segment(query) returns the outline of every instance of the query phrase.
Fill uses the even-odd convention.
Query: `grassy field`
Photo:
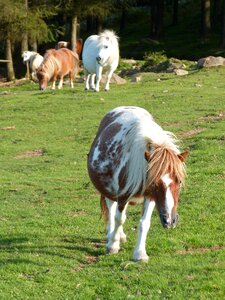
[[[0,197],[1,201],[0,216],[0,299],[123,299],[225,299],[225,165],[224,161],[225,125],[225,68],[218,69],[194,71],[185,77],[178,77],[173,74],[145,74],[141,82],[122,85],[112,85],[109,92],[83,92],[83,84],[77,83],[73,91],[67,86],[62,90],[40,92],[36,84],[26,84],[15,87],[0,87],[0,177]],[[128,241],[117,255],[105,255],[105,224],[100,218],[99,196],[88,179],[86,163],[87,154],[101,119],[108,110],[121,105],[137,105],[149,110],[163,128],[174,132],[180,140],[183,149],[190,148],[191,152],[187,162],[188,175],[186,189],[181,192],[179,208],[180,222],[175,230],[166,230],[162,227],[156,210],[153,215],[152,222],[147,241],[147,250],[150,257],[148,264],[131,262],[131,258],[136,239],[138,224],[141,212],[141,206],[129,207],[125,227]]]

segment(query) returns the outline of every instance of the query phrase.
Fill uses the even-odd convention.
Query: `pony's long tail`
[[[81,55],[83,44],[83,40],[82,39],[78,39],[76,42],[76,52],[78,55],[80,59]]]
[[[100,199],[101,212],[101,216],[102,218],[104,217],[107,224],[108,220],[108,209],[106,204],[106,200],[105,196],[101,194]]]

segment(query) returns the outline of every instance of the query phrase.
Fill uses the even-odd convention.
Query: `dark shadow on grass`
[[[26,264],[26,265],[30,264],[32,265],[41,266],[41,264],[39,263],[37,263],[31,260],[26,259],[22,259],[16,258],[14,259],[4,259],[0,260],[0,267],[4,267],[4,266],[12,264],[13,265]]]
[[[10,237],[12,238],[8,238],[0,239],[0,249],[4,248],[8,246],[10,246],[14,244],[16,244],[25,243],[29,241],[29,239],[25,237]]]
[[[105,254],[105,250],[104,248],[105,242],[100,239],[95,239],[78,236],[61,237],[59,243],[50,244],[44,241],[38,241],[38,237],[30,237],[13,237],[0,239],[0,253],[16,254],[17,258],[11,259],[0,260],[0,265],[5,265],[9,263],[17,264],[22,263],[33,264],[37,264],[31,260],[21,259],[21,255],[29,254],[38,255],[57,257],[65,259],[75,259],[83,263],[85,261],[84,257],[95,257],[97,262],[98,257]]]

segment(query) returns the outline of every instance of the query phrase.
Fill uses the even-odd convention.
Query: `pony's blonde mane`
[[[146,184],[148,187],[154,184],[158,185],[157,184],[162,177],[166,174],[172,174],[183,186],[185,182],[185,170],[184,165],[181,161],[177,154],[172,150],[166,147],[168,146],[161,146],[156,146],[155,145],[154,150],[151,154],[150,159],[148,165],[148,172]]]
[[[51,49],[47,51],[44,57],[44,59],[41,65],[39,70],[44,73],[48,76],[49,80],[51,79],[53,75],[55,70],[59,65],[57,60],[55,56],[54,55],[54,51],[57,51],[53,49]]]
[[[162,176],[168,173],[173,174],[178,180],[184,184],[185,172],[184,165],[181,161],[178,156],[180,152],[178,147],[176,144],[177,140],[173,134],[164,130],[152,120],[148,117],[143,119],[139,124],[135,123],[131,129],[127,132],[126,139],[126,143],[124,147],[125,158],[127,152],[129,156],[129,159],[127,163],[126,182],[126,187],[122,190],[120,194],[124,194],[127,193],[132,197],[139,193],[143,194],[148,186],[154,183],[156,184]],[[151,158],[148,163],[145,157],[145,151],[151,153]]]

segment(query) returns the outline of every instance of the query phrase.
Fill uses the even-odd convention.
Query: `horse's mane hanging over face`
[[[58,62],[55,56],[55,52],[58,51],[54,49],[51,49],[47,50],[44,56],[44,59],[39,69],[39,72],[41,72],[48,76],[48,80],[50,80],[54,72],[56,67],[58,66]]]
[[[105,40],[112,43],[112,44],[116,44],[117,46],[119,38],[114,32],[109,30],[106,30],[102,32],[99,35],[99,45],[103,44],[105,41]]]
[[[169,174],[170,174],[175,177],[177,181],[184,185],[185,181],[185,174],[186,176],[185,168],[183,163],[180,159],[178,155],[171,150],[160,146],[161,147],[155,147],[155,149],[150,156],[150,158],[148,164],[148,172],[147,185],[149,186],[153,184],[157,184],[164,175]]]

